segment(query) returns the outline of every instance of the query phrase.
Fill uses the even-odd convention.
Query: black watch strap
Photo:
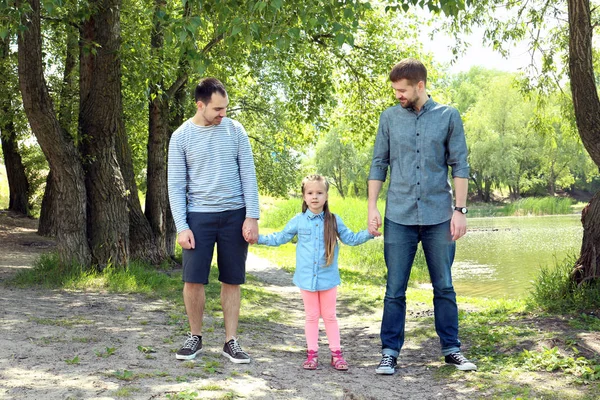
[[[467,207],[454,207],[454,210],[457,211],[461,212],[463,214],[467,214],[468,212],[468,211]]]

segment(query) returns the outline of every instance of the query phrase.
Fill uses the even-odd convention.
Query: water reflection
[[[556,259],[561,260],[569,254],[579,254],[583,230],[580,221],[580,215],[569,215],[567,216],[475,218],[468,218],[469,233],[457,243],[457,251],[453,271],[454,285],[458,295],[485,297],[518,297],[527,293],[531,288],[531,281],[535,279],[541,266],[554,265]]]

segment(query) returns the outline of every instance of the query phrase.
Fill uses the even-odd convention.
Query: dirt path
[[[318,371],[303,371],[301,365],[304,355],[302,304],[289,274],[254,256],[249,257],[248,271],[262,283],[264,289],[279,295],[276,307],[295,317],[295,323],[287,325],[275,321],[262,325],[241,324],[240,342],[253,358],[252,364],[234,365],[221,356],[223,329],[221,320],[206,318],[203,355],[193,362],[175,361],[174,353],[182,342],[183,309],[162,300],[150,300],[138,295],[35,289],[20,289],[5,286],[2,282],[22,268],[29,268],[38,255],[53,246],[52,242],[35,234],[35,221],[12,218],[3,212],[0,216],[0,399],[105,399],[125,398],[138,399],[241,398],[258,399],[368,399],[401,398],[407,399],[474,398],[480,397],[466,386],[461,374],[448,385],[433,376],[442,365],[437,338],[426,339],[417,346],[408,339],[400,362],[401,370],[395,376],[378,376],[373,372],[380,355],[378,333],[380,314],[356,314],[342,298],[338,310],[342,340],[351,369],[345,373],[332,370],[324,356]],[[408,331],[419,328],[418,320],[407,327]],[[327,354],[322,330],[321,353]]]

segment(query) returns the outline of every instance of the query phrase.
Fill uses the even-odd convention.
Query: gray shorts
[[[191,212],[187,214],[187,222],[194,236],[195,248],[190,250],[183,249],[183,274],[182,278],[184,282],[205,284],[209,284],[209,276],[215,245],[217,245],[217,264],[219,272],[218,280],[226,284],[237,285],[245,283],[245,266],[248,249],[248,244],[243,237],[242,228],[246,214],[246,208],[236,210],[210,213]]]

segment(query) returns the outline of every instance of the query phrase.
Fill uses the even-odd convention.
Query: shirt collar
[[[312,213],[308,208],[305,212],[305,214],[309,220],[311,220],[318,217],[321,219],[324,219],[324,213],[323,211],[318,214],[316,214]]]
[[[419,112],[419,114],[423,112],[427,111],[432,107],[433,107],[435,103],[433,99],[432,99],[430,95],[426,95],[428,96],[428,98],[421,108]],[[413,112],[415,112],[415,109],[411,107],[407,109]]]

